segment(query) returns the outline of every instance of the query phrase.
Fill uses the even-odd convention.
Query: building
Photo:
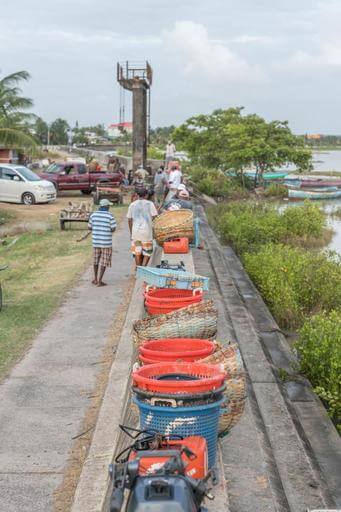
[[[307,134],[306,137],[308,140],[320,140],[322,137],[322,135],[320,134]]]
[[[124,122],[120,123],[117,123],[109,125],[107,129],[108,135],[111,137],[117,137],[121,136],[124,132],[130,134],[131,134],[133,130],[133,126],[132,122]]]
[[[9,149],[5,147],[0,145],[0,164],[3,163],[18,163],[19,161],[19,156],[16,150],[12,149]]]

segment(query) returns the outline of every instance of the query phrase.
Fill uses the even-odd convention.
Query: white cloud
[[[201,24],[190,21],[178,21],[172,30],[165,32],[165,40],[172,49],[174,49],[184,62],[184,69],[187,74],[212,81],[224,80],[229,83],[246,83],[258,81],[264,79],[263,73],[258,67],[251,65],[226,45],[219,41],[211,39],[205,26]]]

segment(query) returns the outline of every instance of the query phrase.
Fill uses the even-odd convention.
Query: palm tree
[[[33,101],[29,98],[22,96],[22,91],[18,85],[21,81],[26,81],[31,77],[27,71],[19,71],[6,76],[0,80],[0,144],[9,147],[32,149],[37,145],[29,130],[30,125],[35,118],[34,114],[25,111],[33,106]]]

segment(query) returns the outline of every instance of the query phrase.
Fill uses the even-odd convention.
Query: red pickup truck
[[[121,173],[103,172],[104,171],[89,172],[89,171],[85,163],[68,161],[63,163],[52,163],[44,172],[40,174],[41,178],[49,181],[53,183],[57,191],[72,190],[79,190],[84,194],[90,194],[95,188],[97,181],[104,181],[120,185],[124,178],[124,177]]]

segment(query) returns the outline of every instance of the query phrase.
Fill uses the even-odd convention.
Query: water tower
[[[133,141],[132,145],[133,163],[133,169],[135,170],[141,165],[146,166],[147,148],[147,144],[149,128],[150,110],[150,88],[152,84],[152,69],[148,62],[129,62],[127,61],[123,63],[117,62],[117,80],[123,89],[128,90],[132,92],[133,106],[132,110],[133,114]],[[120,117],[123,117],[124,108],[121,104]],[[124,119],[120,119],[121,124]]]

